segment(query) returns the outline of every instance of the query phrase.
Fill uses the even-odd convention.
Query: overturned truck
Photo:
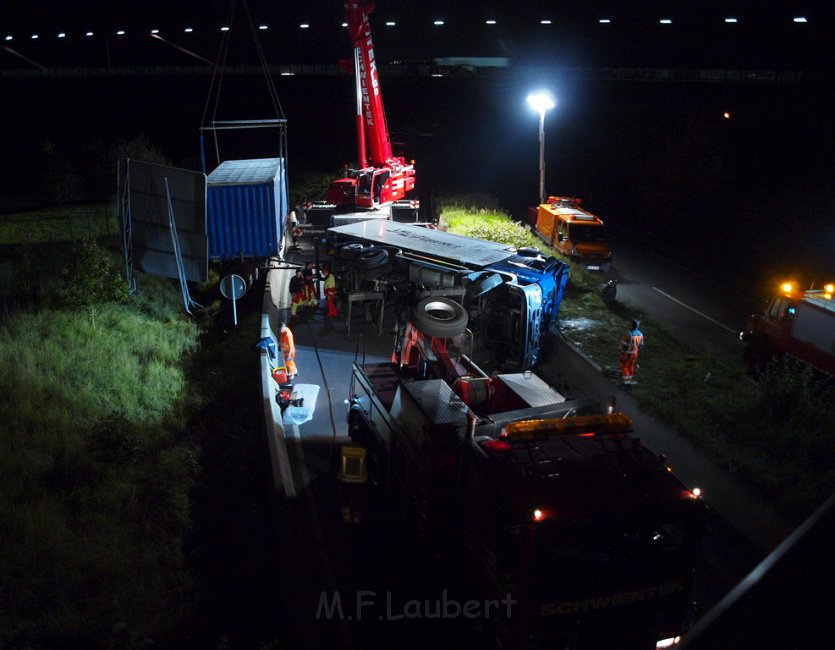
[[[535,366],[542,356],[543,335],[555,323],[568,278],[568,265],[533,249],[522,249],[409,224],[375,219],[328,229],[329,245],[350,304],[354,300],[381,299],[396,310],[402,320],[414,300],[428,296],[448,298],[461,305],[462,311],[432,302],[420,318],[436,327],[455,329],[463,318],[467,325],[462,344],[471,356],[488,369],[524,370]]]

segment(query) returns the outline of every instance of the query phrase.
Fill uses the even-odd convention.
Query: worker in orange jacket
[[[634,374],[639,351],[644,346],[644,336],[639,328],[640,324],[639,320],[633,319],[630,323],[630,328],[624,335],[621,342],[620,365],[622,382],[627,385],[637,383],[634,378]]]
[[[295,363],[296,348],[294,342],[294,337],[292,332],[286,323],[281,322],[279,329],[279,346],[284,357],[285,366],[287,371],[288,378],[292,378],[298,374],[297,367]]]

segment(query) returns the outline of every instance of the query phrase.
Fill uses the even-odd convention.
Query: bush
[[[338,171],[331,173],[325,173],[309,171],[303,171],[291,179],[291,199],[292,205],[296,206],[304,203],[308,201],[321,201],[325,200],[330,183],[340,176],[342,172]]]
[[[107,302],[125,302],[129,296],[127,284],[116,269],[111,256],[92,239],[85,239],[74,242],[69,260],[62,272],[63,285],[54,292],[57,304],[61,307],[73,310],[89,310],[97,304]]]
[[[498,211],[485,209],[475,210],[464,207],[448,207],[442,208],[442,225],[446,225],[450,231],[463,235],[504,244],[518,248],[529,247],[542,247],[543,243],[523,224],[511,220],[509,216]]]

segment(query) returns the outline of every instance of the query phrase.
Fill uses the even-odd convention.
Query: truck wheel
[[[776,351],[772,345],[764,337],[755,335],[747,344],[743,352],[743,359],[748,373],[754,377],[758,377],[766,371],[770,361],[775,355]]]
[[[412,320],[419,331],[428,336],[450,338],[463,333],[467,326],[468,316],[463,306],[447,298],[430,296],[421,299],[414,306],[412,312]]]
[[[364,245],[358,242],[350,242],[343,245],[339,248],[339,256],[344,259],[349,260],[355,259],[358,255],[364,251],[365,247]]]
[[[369,248],[362,251],[354,258],[354,262],[357,267],[361,269],[373,269],[384,265],[388,260],[388,251],[377,248]]]
[[[390,272],[390,266],[387,264],[369,269],[358,269],[358,274],[361,279],[366,280],[373,280],[384,276]]]
[[[388,245],[379,245],[376,247],[387,251],[389,255],[389,259],[391,260],[402,254],[402,250],[394,246]]]

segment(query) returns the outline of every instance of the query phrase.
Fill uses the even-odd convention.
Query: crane
[[[367,0],[348,0],[346,7],[348,32],[354,51],[354,69],[356,84],[356,101],[357,169],[346,169],[343,177],[333,181],[328,189],[327,200],[339,208],[373,209],[404,199],[415,186],[415,173],[413,161],[407,164],[403,156],[394,156],[387,126],[370,26],[368,17],[374,11],[374,3]]]

